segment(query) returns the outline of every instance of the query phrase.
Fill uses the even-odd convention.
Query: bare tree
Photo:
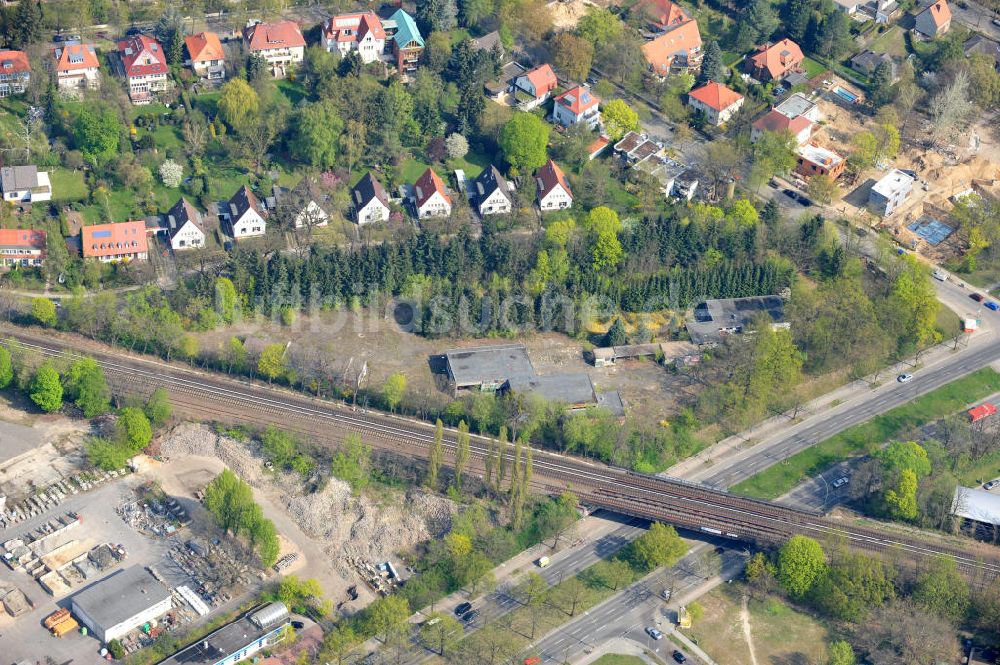
[[[935,143],[953,139],[956,133],[964,124],[972,112],[973,106],[969,98],[969,80],[968,73],[963,69],[959,69],[955,73],[950,85],[938,92],[929,102],[928,109],[931,116],[932,138]]]

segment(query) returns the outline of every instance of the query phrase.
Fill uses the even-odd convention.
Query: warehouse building
[[[686,328],[692,343],[701,346],[718,344],[728,335],[742,333],[745,326],[749,325],[756,316],[765,315],[771,319],[773,329],[788,328],[790,324],[785,320],[784,307],[784,300],[777,295],[738,298],[712,299],[703,301],[694,308],[694,320],[686,321]]]
[[[89,628],[93,635],[105,643],[121,637],[131,631],[161,616],[171,609],[171,592],[141,566],[134,566],[109,576],[72,597],[72,614],[78,618]]]
[[[289,611],[283,603],[275,602],[263,607],[253,610],[242,617],[218,629],[202,639],[170,657],[162,661],[157,665],[231,665],[248,658],[260,651],[282,641],[286,637],[289,623]]]

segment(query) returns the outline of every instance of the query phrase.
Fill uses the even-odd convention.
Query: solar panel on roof
[[[97,238],[107,238],[112,236],[112,232],[109,230],[98,231],[94,232],[92,237]]]

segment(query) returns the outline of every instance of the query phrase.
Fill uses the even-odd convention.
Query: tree
[[[609,347],[626,345],[627,341],[627,335],[623,324],[621,318],[616,318],[616,319],[606,334],[604,341],[604,346]]]
[[[292,611],[301,614],[308,613],[314,604],[323,597],[323,591],[321,585],[316,579],[301,579],[294,575],[289,575],[282,579],[274,593],[274,597]]]
[[[958,69],[954,75],[951,84],[943,89],[931,99],[927,107],[931,117],[932,129],[932,138],[938,142],[949,140],[953,137],[957,129],[964,125],[973,110],[969,99],[970,81],[968,73],[963,69]]]
[[[457,645],[463,636],[463,626],[449,613],[436,612],[429,615],[427,620],[422,623],[420,630],[421,640],[430,648],[443,657]]]
[[[478,25],[485,19],[494,13],[496,4],[494,0],[459,0],[459,17],[463,26],[468,27],[474,27]]]
[[[283,374],[286,368],[284,359],[285,351],[285,345],[278,343],[275,343],[266,345],[259,356],[257,370],[268,379],[269,383]]]
[[[103,370],[93,358],[83,358],[73,363],[66,374],[64,382],[65,391],[68,398],[74,400],[75,405],[80,408],[86,418],[92,418],[110,411],[111,393]]]
[[[405,395],[407,383],[406,377],[400,373],[394,373],[387,378],[382,390],[382,398],[393,414]]]
[[[343,622],[334,626],[324,637],[320,653],[320,660],[334,662],[338,665],[343,665],[348,662],[356,650],[360,639],[352,628]]]
[[[621,19],[609,10],[591,6],[577,24],[576,33],[581,37],[593,45],[596,51],[608,43],[623,35],[625,31],[625,26]]]
[[[791,171],[797,163],[796,153],[797,141],[789,131],[781,132],[764,132],[754,145],[752,150],[753,168],[751,174],[751,179],[759,189],[761,185],[776,175],[784,175]]]
[[[773,591],[776,585],[776,568],[763,552],[757,552],[746,562],[744,574],[751,594],[759,598],[763,598]]]
[[[808,27],[814,11],[814,2],[811,0],[790,0],[785,6],[785,16],[784,27],[789,37],[794,41],[801,44],[805,41],[806,33]]]
[[[44,29],[41,3],[34,0],[20,0],[6,27],[10,28],[9,39],[11,45],[20,48],[41,41]]]
[[[574,576],[564,581],[553,589],[554,599],[556,603],[562,606],[561,609],[571,617],[575,616],[579,604],[583,599],[588,589],[578,577]]]
[[[649,571],[659,567],[672,565],[687,552],[687,545],[678,535],[673,526],[669,526],[654,522],[647,531],[634,541],[631,547],[631,558],[639,569]]]
[[[965,618],[970,606],[970,590],[968,582],[957,570],[954,559],[950,557],[939,557],[934,559],[928,570],[918,575],[917,582],[913,592],[913,600],[924,609],[957,625]]]
[[[354,495],[358,495],[370,480],[370,469],[371,447],[365,445],[362,441],[360,434],[352,433],[347,435],[342,446],[338,450],[331,463],[331,472],[335,477],[348,483]]]
[[[462,476],[470,457],[470,438],[468,425],[463,419],[458,426],[458,433],[456,439],[456,446],[454,463],[455,477],[455,487],[460,490],[462,483]]]
[[[416,18],[424,34],[435,32],[445,32],[456,28],[458,11],[455,0],[418,0],[416,4]]]
[[[630,131],[638,131],[639,127],[638,114],[622,99],[613,99],[605,104],[601,112],[607,134],[612,142],[617,142]]]
[[[524,606],[528,607],[532,622],[532,631],[530,637],[534,639],[537,623],[545,603],[549,585],[538,573],[530,572],[513,588],[513,594]]]
[[[404,627],[411,612],[406,599],[399,595],[392,595],[379,598],[366,608],[362,621],[363,632],[379,637],[383,642],[387,642],[392,635]]]
[[[543,541],[549,538],[553,539],[552,548],[556,548],[560,539],[568,533],[575,525],[578,515],[577,509],[578,505],[578,498],[570,492],[564,492],[555,500],[544,503],[536,514],[536,526],[539,538]]]
[[[789,539],[779,550],[777,569],[777,579],[793,598],[801,598],[805,596],[826,569],[825,556],[819,543],[812,539],[801,535],[796,535]]]
[[[987,111],[996,108],[1000,103],[1000,75],[995,66],[996,61],[991,55],[980,53],[973,53],[968,60],[968,67],[970,79],[970,90],[973,101],[982,109]]]
[[[883,494],[883,501],[888,514],[896,519],[913,520],[918,516],[917,498],[918,478],[912,469],[904,469],[897,479],[894,486],[885,490]]]
[[[757,44],[761,44],[767,41],[778,27],[780,23],[779,19],[770,2],[766,0],[751,0],[749,6],[741,12],[736,31],[735,50],[742,52],[747,51]]]
[[[551,50],[553,54],[553,65],[556,70],[572,80],[582,81],[587,78],[593,64],[594,54],[594,45],[586,39],[570,32],[560,32],[552,39]]]
[[[601,232],[597,236],[592,248],[592,268],[597,272],[607,269],[612,269],[620,263],[624,255],[619,239],[615,233],[607,232]]]
[[[151,394],[146,403],[145,413],[154,427],[161,427],[167,423],[172,415],[172,406],[169,400],[169,396],[165,388],[159,386]]]
[[[874,135],[870,132],[865,131],[855,134],[852,138],[852,144],[854,149],[848,159],[848,163],[854,172],[859,173],[873,166],[875,162],[878,152],[878,146]]]
[[[712,40],[708,44],[705,50],[700,71],[697,80],[700,85],[709,81],[723,82],[726,78],[726,69],[723,59],[721,48],[716,40]]]
[[[429,454],[428,476],[426,482],[427,487],[432,490],[437,490],[438,484],[438,476],[444,458],[443,445],[443,424],[440,418],[436,422],[435,431]]]
[[[468,153],[469,147],[468,142],[462,134],[458,133],[451,133],[446,140],[446,145],[449,157],[454,160],[460,160]]]
[[[43,412],[53,412],[62,407],[63,389],[58,371],[48,362],[44,362],[36,371],[31,382],[29,392],[30,398]]]
[[[6,347],[0,346],[0,389],[8,387],[11,383],[14,377],[14,372],[12,358],[10,352]]]
[[[121,469],[127,464],[132,454],[128,449],[104,438],[98,437],[88,437],[85,443],[88,462],[93,466],[106,471]]]
[[[934,665],[944,662],[952,662],[958,657],[959,647],[953,627],[945,620],[925,611],[916,604],[897,601],[874,611],[868,620],[856,627],[853,640],[859,651],[865,654],[867,662],[883,665]]]
[[[218,109],[220,116],[225,123],[238,132],[247,128],[252,120],[257,116],[260,108],[260,101],[257,93],[244,79],[234,78],[222,86],[218,103]]]
[[[835,181],[828,175],[814,175],[809,180],[807,190],[810,197],[815,200],[823,204],[829,204],[833,199],[837,191],[837,186]]]
[[[827,665],[855,665],[856,661],[855,655],[852,647],[846,640],[839,640],[831,643],[828,649],[829,654],[828,658]]]
[[[57,313],[55,303],[47,298],[43,297],[36,297],[32,299],[32,317],[40,324],[47,327],[51,327],[55,325],[57,321]]]
[[[215,281],[215,304],[216,310],[221,318],[225,323],[230,324],[234,321],[238,300],[236,290],[232,281],[226,277],[217,277]]]
[[[868,100],[877,108],[892,102],[895,94],[893,86],[893,71],[894,67],[890,60],[880,60],[871,74],[870,80]]]
[[[173,160],[168,158],[163,162],[159,168],[159,175],[164,185],[169,188],[179,188],[183,179],[183,167],[178,163]]]
[[[122,128],[119,118],[109,109],[102,107],[85,107],[78,113],[72,130],[74,144],[86,160],[94,164],[101,165],[117,155],[118,151]]]
[[[151,423],[142,409],[134,407],[127,407],[122,409],[115,423],[116,439],[119,443],[135,452],[145,448],[150,442],[152,438],[152,430]]]
[[[547,158],[546,149],[549,136],[550,126],[534,114],[522,112],[515,112],[512,118],[504,127],[500,135],[499,144],[506,160],[514,170],[523,174],[534,170],[545,164]]]
[[[328,169],[335,165],[338,154],[339,141],[345,125],[339,114],[336,104],[331,100],[321,100],[301,107],[298,111],[291,148],[300,154],[314,167]]]

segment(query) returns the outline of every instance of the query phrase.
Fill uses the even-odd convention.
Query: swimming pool
[[[858,99],[858,96],[843,88],[838,86],[839,87],[834,88],[833,92],[840,97],[849,103],[856,103]]]

